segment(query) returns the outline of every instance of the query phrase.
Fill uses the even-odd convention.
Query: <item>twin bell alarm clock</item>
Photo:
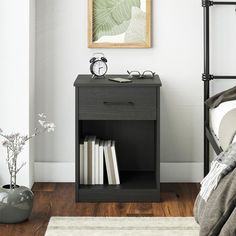
[[[90,66],[90,71],[94,79],[95,78],[99,78],[104,77],[107,72],[108,68],[107,64],[107,60],[104,55],[103,53],[95,53],[91,59],[90,60],[91,65]]]

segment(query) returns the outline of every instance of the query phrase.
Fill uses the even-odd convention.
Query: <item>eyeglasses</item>
[[[142,74],[138,71],[128,71],[127,69],[127,72],[129,76],[129,78],[144,79],[153,79],[155,75],[155,72],[150,71],[152,70],[147,70],[142,73]]]

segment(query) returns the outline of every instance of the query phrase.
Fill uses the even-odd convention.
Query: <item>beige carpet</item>
[[[194,218],[190,217],[51,217],[45,236],[50,236],[199,236],[199,226],[195,223]]]

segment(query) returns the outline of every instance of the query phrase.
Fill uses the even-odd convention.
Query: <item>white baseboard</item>
[[[71,162],[35,162],[35,182],[75,182],[75,164]]]
[[[161,182],[200,182],[203,177],[203,163],[198,163],[161,163]],[[75,164],[71,162],[60,163],[52,162],[35,162],[35,182],[75,182]]]
[[[161,163],[161,178],[161,182],[187,182],[201,182],[201,181],[203,177],[203,163],[199,162],[194,162],[190,163],[184,162],[186,163]]]

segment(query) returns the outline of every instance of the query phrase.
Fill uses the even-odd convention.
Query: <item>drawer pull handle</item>
[[[132,102],[104,102],[104,105],[129,105],[133,106],[135,104]]]

